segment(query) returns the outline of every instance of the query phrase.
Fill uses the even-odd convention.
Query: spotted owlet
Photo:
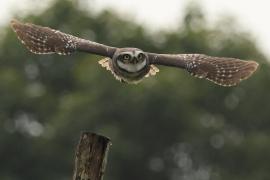
[[[47,54],[56,53],[62,55],[68,55],[76,51],[86,52],[107,57],[99,61],[99,64],[103,67],[112,72],[116,79],[122,82],[133,83],[138,83],[145,77],[156,74],[159,70],[155,65],[163,65],[181,68],[187,70],[192,75],[199,78],[204,78],[222,86],[232,86],[236,85],[241,81],[251,76],[258,66],[258,63],[254,61],[244,61],[236,58],[216,57],[209,56],[202,54],[161,54],[145,52],[137,48],[120,48],[108,46],[91,41],[83,39],[52,29],[48,27],[44,27],[28,23],[22,23],[16,20],[11,20],[11,26],[23,44],[32,52],[38,54]]]

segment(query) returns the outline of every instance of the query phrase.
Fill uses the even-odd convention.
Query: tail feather
[[[12,20],[11,22],[11,26],[12,28],[16,33],[18,37],[25,46],[32,52],[38,54],[46,54],[55,53],[63,55],[69,54],[76,50],[76,37],[61,32],[47,27],[43,27],[36,25],[28,23],[24,24],[16,20]]]
[[[222,58],[206,56],[204,56],[195,60],[189,61],[187,63],[186,69],[193,75],[200,78],[205,78],[219,85],[226,86],[234,86],[236,85],[243,80],[246,79],[252,75],[256,70],[258,66],[258,63],[254,61],[245,61],[233,58]]]

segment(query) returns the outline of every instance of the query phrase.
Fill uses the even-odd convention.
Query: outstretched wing
[[[65,55],[73,53],[75,51],[81,51],[109,57],[112,57],[117,48],[108,46],[80,38],[55,30],[48,27],[44,27],[28,23],[22,23],[16,20],[11,20],[11,27],[16,33],[18,37],[21,41],[31,52],[39,54],[45,54],[56,53],[61,55]]]
[[[179,67],[185,69],[192,75],[196,77],[203,78],[207,79],[219,85],[224,86],[234,86],[243,80],[251,76],[256,70],[258,66],[258,63],[254,61],[245,61],[238,59],[232,58],[218,57],[214,57],[201,54],[181,54],[175,55],[163,54],[159,54],[149,53],[148,55],[150,59],[151,64]]]

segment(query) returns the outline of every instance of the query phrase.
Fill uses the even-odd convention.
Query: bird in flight
[[[258,63],[254,61],[246,61],[234,58],[208,56],[203,54],[162,54],[145,52],[137,48],[118,48],[105,45],[84,39],[49,28],[29,23],[23,23],[16,20],[11,20],[11,26],[21,41],[32,53],[41,54],[51,54],[55,53],[61,55],[69,55],[76,51],[89,53],[104,56],[105,58],[99,61],[100,65],[110,71],[116,79],[122,82],[131,83],[135,84],[141,81],[144,77],[153,76],[160,70],[155,65],[161,65],[175,67],[184,69],[192,75],[199,78],[204,78],[222,86],[234,86],[243,80],[251,76],[256,70],[258,66]]]

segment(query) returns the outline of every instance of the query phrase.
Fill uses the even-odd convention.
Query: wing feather
[[[104,68],[112,73],[112,75],[116,78],[114,79],[121,81],[119,82],[124,82],[123,79],[114,72],[111,67],[111,63],[112,59],[110,58],[105,58],[98,61],[98,63]]]
[[[154,76],[159,72],[159,69],[154,65],[150,65],[150,70],[149,71],[145,76],[145,77]]]
[[[72,53],[76,51],[81,51],[109,57],[112,57],[116,49],[116,48],[108,46],[87,40],[82,39],[69,34],[64,33],[57,30],[52,29],[48,27],[44,27],[33,24],[27,23],[22,23],[16,20],[11,20],[11,27],[16,33],[18,37],[25,46],[32,52],[38,54],[47,54],[56,53],[60,55],[67,55]]]
[[[149,56],[152,64],[156,64],[170,66],[179,67],[185,69],[192,75],[199,78],[204,78],[222,86],[235,86],[243,80],[249,78],[256,70],[258,66],[258,63],[254,61],[245,61],[238,59],[234,58],[218,57],[214,57],[201,54],[183,54],[173,55],[159,54],[161,55],[155,54],[150,54]]]

